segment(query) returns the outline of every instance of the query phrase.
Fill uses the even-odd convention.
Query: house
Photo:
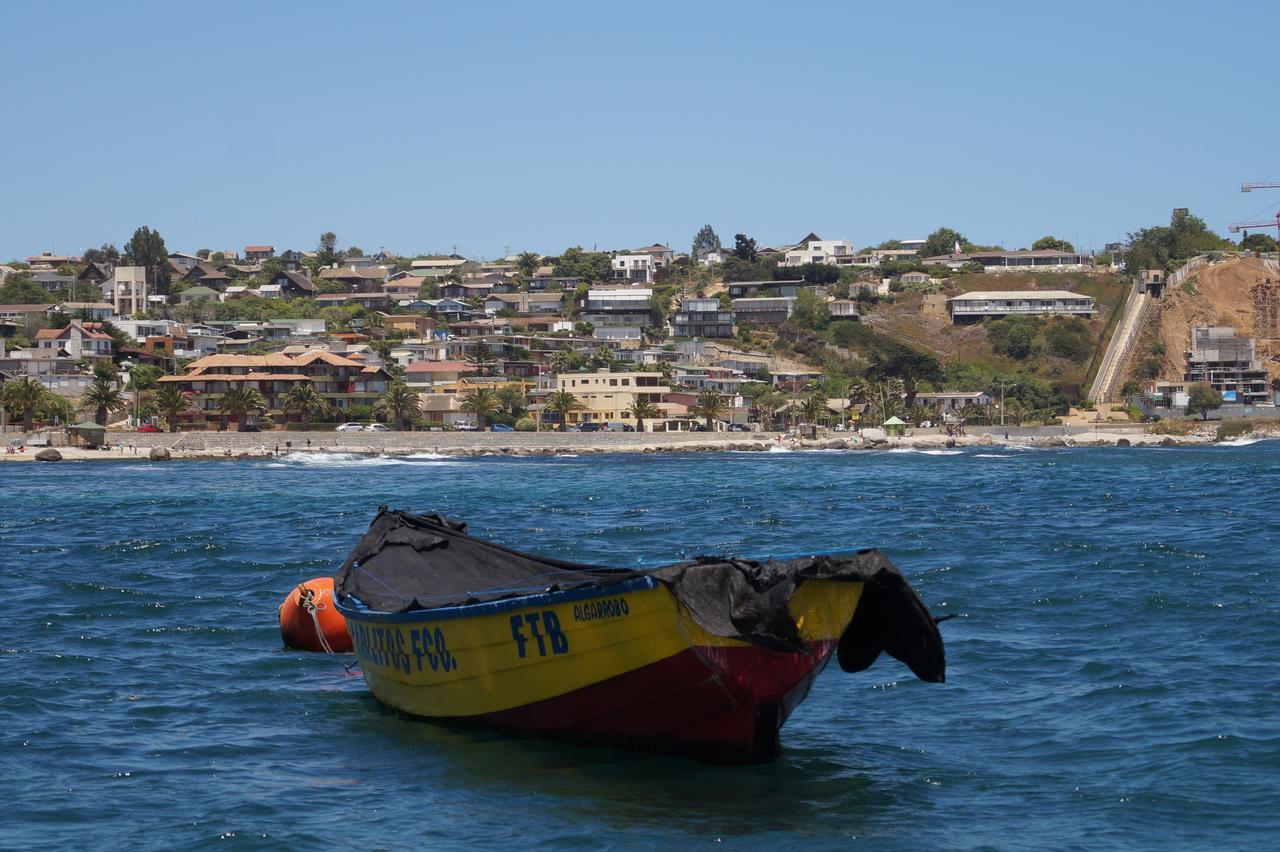
[[[651,254],[644,253],[640,254],[616,254],[610,262],[614,280],[624,280],[639,284],[650,284],[654,282],[656,271],[664,265]]]
[[[784,279],[780,280],[752,281],[740,281],[728,283],[726,287],[728,293],[731,298],[766,296],[779,296],[794,297],[807,284],[803,279]]]
[[[341,307],[357,306],[372,310],[383,310],[392,307],[392,300],[383,293],[350,293],[320,294],[314,297],[320,307],[336,306]]]
[[[792,296],[777,296],[773,297],[749,297],[732,299],[732,308],[735,322],[740,325],[748,323],[755,325],[778,325],[789,319],[796,298]]]
[[[65,265],[75,265],[82,261],[81,257],[61,256],[55,255],[49,252],[44,252],[39,255],[26,257],[26,262],[31,270],[55,270]]]
[[[928,273],[921,271],[909,271],[899,276],[899,281],[904,284],[926,284],[931,283],[933,279]]]
[[[316,296],[316,287],[308,275],[300,271],[290,271],[286,269],[278,274],[272,279],[271,284],[278,288],[281,298],[310,298]]]
[[[409,267],[415,274],[434,279],[439,279],[460,271],[460,267],[467,263],[466,259],[457,255],[452,255],[447,257],[423,258],[412,260]]]
[[[73,275],[64,275],[52,270],[34,270],[28,273],[31,282],[42,287],[51,293],[59,293],[69,291],[77,282],[77,277]]]
[[[219,302],[220,295],[218,291],[202,285],[199,285],[185,289],[178,294],[179,304],[186,304],[201,299],[212,302]]]
[[[999,273],[1013,271],[1050,271],[1065,272],[1088,271],[1094,269],[1094,260],[1091,256],[1054,250],[1041,250],[997,251],[984,251],[969,253],[956,253],[925,258],[922,262],[930,266],[945,266],[952,269],[958,269],[969,263],[981,265],[985,273]]]
[[[199,256],[178,252],[172,252],[167,256],[172,265],[178,269],[184,274],[189,271],[203,261]]]
[[[592,288],[581,301],[582,320],[594,326],[593,337],[599,340],[640,342],[643,337],[643,328],[651,322],[650,301],[654,291],[648,287]]]
[[[244,248],[244,258],[251,263],[259,263],[267,259],[274,257],[275,253],[274,247],[269,245],[251,245]]]
[[[664,396],[672,390],[664,382],[662,372],[622,372],[598,371],[591,373],[564,373],[556,376],[556,390],[571,392],[583,406],[582,410],[568,413],[567,423],[592,422],[598,423],[619,422],[636,425],[629,407],[641,397],[648,400],[664,411]],[[538,413],[543,423],[559,423],[558,416],[553,412],[543,410]],[[646,431],[652,431],[653,423],[645,423]]]
[[[383,285],[383,292],[393,299],[413,299],[417,297],[427,279],[421,276],[406,275],[402,277],[394,277]]]
[[[404,366],[406,383],[411,387],[417,389],[429,389],[436,385],[457,382],[463,376],[475,371],[475,368],[464,361],[417,361]]]
[[[429,423],[451,426],[474,424],[474,415],[462,411],[463,395],[456,393],[419,393],[420,409],[425,420]]]
[[[985,407],[993,404],[994,400],[991,396],[982,391],[949,391],[929,392],[924,391],[916,393],[915,402],[919,405],[926,406],[940,413],[957,412],[969,406]]]
[[[835,300],[826,304],[833,319],[852,319],[856,320],[860,319],[860,310],[857,302],[853,300]]]
[[[442,284],[439,288],[439,292],[442,297],[457,299],[474,298],[484,299],[494,291],[494,283],[486,281],[472,281],[470,282],[449,282]]]
[[[36,345],[39,350],[60,356],[76,358],[111,358],[114,347],[114,339],[104,329],[100,323],[72,320],[66,327],[59,329],[40,329],[36,335]]]
[[[673,316],[671,322],[676,337],[685,337],[728,338],[733,336],[733,312],[723,308],[718,298],[684,298],[679,309]]]
[[[484,302],[485,311],[500,312],[507,309],[523,315],[558,315],[563,309],[563,293],[530,293],[491,294]]]
[[[104,300],[109,301],[113,304],[115,314],[122,317],[128,317],[147,309],[148,301],[146,268],[139,266],[120,266],[115,268],[113,276],[101,285]]]
[[[392,378],[383,368],[367,366],[359,361],[321,350],[313,350],[296,356],[277,354],[260,356],[225,354],[206,356],[189,364],[184,374],[160,377],[160,383],[173,384],[191,394],[192,407],[201,413],[207,422],[216,422],[221,418],[220,400],[227,390],[238,387],[248,387],[258,390],[267,402],[268,409],[265,413],[278,420],[284,419],[283,401],[289,390],[301,384],[309,384],[336,408],[340,420],[344,410],[353,406],[373,406]]]
[[[550,271],[545,274],[538,274],[527,279],[526,286],[529,291],[536,291],[559,290],[571,292],[581,285],[586,283],[586,279],[578,276],[555,276]]]
[[[100,302],[64,302],[50,309],[49,314],[58,313],[84,320],[101,320],[113,318],[113,307],[110,303]]]
[[[389,331],[404,332],[416,337],[429,335],[435,325],[434,321],[430,318],[419,314],[397,315],[378,311],[374,314],[383,328]]]
[[[1095,313],[1094,301],[1092,297],[1067,291],[974,291],[953,297],[947,300],[952,322],[977,321],[987,317],[999,317],[1015,315],[1040,316],[1060,315],[1090,317]]]
[[[343,284],[353,292],[363,292],[367,293],[382,290],[387,280],[388,270],[384,267],[374,267],[361,269],[339,268],[327,268],[320,270],[320,278],[325,281]]]
[[[840,266],[853,266],[858,252],[849,240],[822,240],[811,234],[797,246],[787,251],[781,264],[785,267],[795,267],[813,263]]]

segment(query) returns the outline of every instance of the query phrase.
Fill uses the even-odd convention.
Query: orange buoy
[[[279,610],[279,619],[282,638],[286,646],[304,650],[337,653],[353,651],[344,616],[334,606],[333,595],[334,584],[332,577],[321,577],[306,581],[295,587],[282,603]]]

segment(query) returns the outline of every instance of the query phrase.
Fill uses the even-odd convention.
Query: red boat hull
[[[581,742],[617,744],[630,749],[682,754],[713,762],[738,764],[771,761],[778,751],[780,727],[804,698],[832,653],[834,641],[809,642],[806,653],[786,653],[755,646],[697,646],[660,661],[557,697],[498,712],[439,721]]]

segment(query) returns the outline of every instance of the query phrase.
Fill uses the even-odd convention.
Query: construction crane
[[[1274,219],[1248,222],[1234,223],[1228,225],[1229,232],[1234,233],[1244,231],[1246,236],[1249,230],[1276,228],[1280,230],[1280,213],[1278,213]]]
[[[1250,192],[1254,189],[1269,189],[1280,188],[1280,182],[1249,182],[1241,184],[1241,193],[1246,193]]]

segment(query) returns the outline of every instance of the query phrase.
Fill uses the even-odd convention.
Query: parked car
[[[340,432],[359,431],[364,431],[364,426],[357,422],[347,422],[339,425],[334,430]]]
[[[456,423],[453,427],[454,430],[459,431],[480,431],[477,425],[470,423]]]
[[[255,423],[241,425],[237,430],[241,432],[252,433],[258,433],[262,431],[261,426]]]
[[[689,431],[694,432],[704,432],[708,431],[706,425],[702,423],[692,423],[689,428]]]
[[[515,431],[513,427],[505,424],[494,424],[490,426],[490,432],[513,432]]]
[[[750,431],[749,427],[745,424],[737,423],[732,423],[727,426],[727,431],[734,432],[746,432]]]
[[[373,432],[387,432],[392,431],[385,424],[379,423],[371,423],[364,427],[364,431]]]
[[[142,424],[135,430],[139,433],[162,433],[163,429],[153,424]]]
[[[635,430],[632,425],[621,422],[613,421],[614,422],[609,422],[603,427],[605,431],[616,432],[634,432]]]
[[[599,423],[587,422],[581,422],[574,427],[574,431],[583,432],[598,432],[603,430]]]

